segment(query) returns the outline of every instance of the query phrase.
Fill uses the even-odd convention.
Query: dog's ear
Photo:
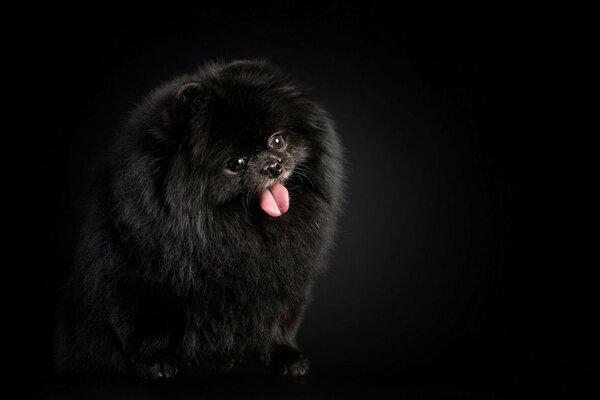
[[[179,87],[173,99],[170,112],[174,123],[179,129],[188,130],[201,124],[206,111],[206,107],[208,104],[208,94],[206,88],[199,83],[194,82],[184,84]]]
[[[175,120],[180,121],[189,120],[190,116],[199,111],[201,112],[203,106],[207,101],[207,95],[203,87],[200,83],[192,82],[184,84],[178,88],[172,103],[171,111]]]
[[[199,124],[204,114],[204,105],[207,104],[207,97],[204,93],[203,86],[199,83],[193,82],[184,84],[177,88],[171,95],[172,96],[167,106],[157,117],[151,132],[154,137],[161,143],[180,143],[189,131]]]
[[[187,105],[192,105],[198,102],[202,97],[202,87],[200,83],[193,82],[182,85],[175,96],[175,101],[176,105],[184,106]]]
[[[204,134],[189,135],[192,132],[200,133],[206,129],[209,103],[209,90],[205,85],[195,82],[182,84],[175,93],[170,105],[169,116],[171,123],[171,139],[174,143],[181,144],[189,140],[196,142],[193,147],[197,149],[204,147],[205,143],[199,143],[206,141],[208,135]]]

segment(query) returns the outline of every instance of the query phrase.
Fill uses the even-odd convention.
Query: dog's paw
[[[179,371],[178,364],[174,359],[165,357],[155,357],[141,361],[134,361],[134,367],[137,375],[143,379],[166,379],[175,377]]]
[[[234,368],[235,364],[235,360],[226,358],[222,358],[224,359],[220,359],[213,364],[211,370],[212,370],[220,374],[227,374]]]
[[[310,363],[309,359],[305,357],[302,353],[290,353],[285,355],[281,355],[275,362],[273,366],[278,373],[285,376],[289,376],[296,377],[303,376],[307,375],[310,369]]]

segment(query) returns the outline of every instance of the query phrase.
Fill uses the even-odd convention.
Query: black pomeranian
[[[227,371],[237,363],[258,361],[291,376],[307,374],[310,363],[298,348],[295,339],[315,274],[322,269],[332,242],[342,200],[343,156],[339,138],[327,113],[276,68],[263,61],[237,61],[226,64],[209,64],[194,74],[181,77],[152,92],[133,112],[121,132],[86,221],[75,269],[67,286],[57,333],[56,368],[62,372],[93,374],[133,374],[147,378],[168,378],[193,369]]]

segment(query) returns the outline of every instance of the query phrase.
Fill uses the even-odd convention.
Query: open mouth
[[[275,183],[275,184],[261,191],[259,195],[259,203],[262,210],[270,216],[275,217],[279,217],[288,211],[289,207],[289,193],[285,186],[278,182]]]

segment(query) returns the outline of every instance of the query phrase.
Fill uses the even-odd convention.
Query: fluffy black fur
[[[227,64],[210,64],[191,75],[180,77],[154,91],[136,107],[118,137],[113,155],[85,223],[76,266],[67,287],[62,318],[57,334],[57,367],[60,371],[107,374],[134,374],[149,378],[170,377],[190,368],[227,370],[237,363],[256,360],[291,375],[304,375],[309,369],[308,361],[297,347],[295,338],[315,273],[323,269],[341,205],[343,171],[341,146],[329,116],[286,76],[266,62],[238,61]],[[257,194],[276,181],[260,171],[266,161],[277,157],[284,169],[277,179],[290,190],[290,210],[278,218],[269,216],[258,207]],[[278,132],[285,139],[286,149],[269,148],[269,139]],[[244,156],[247,168],[232,172],[230,160]]]

